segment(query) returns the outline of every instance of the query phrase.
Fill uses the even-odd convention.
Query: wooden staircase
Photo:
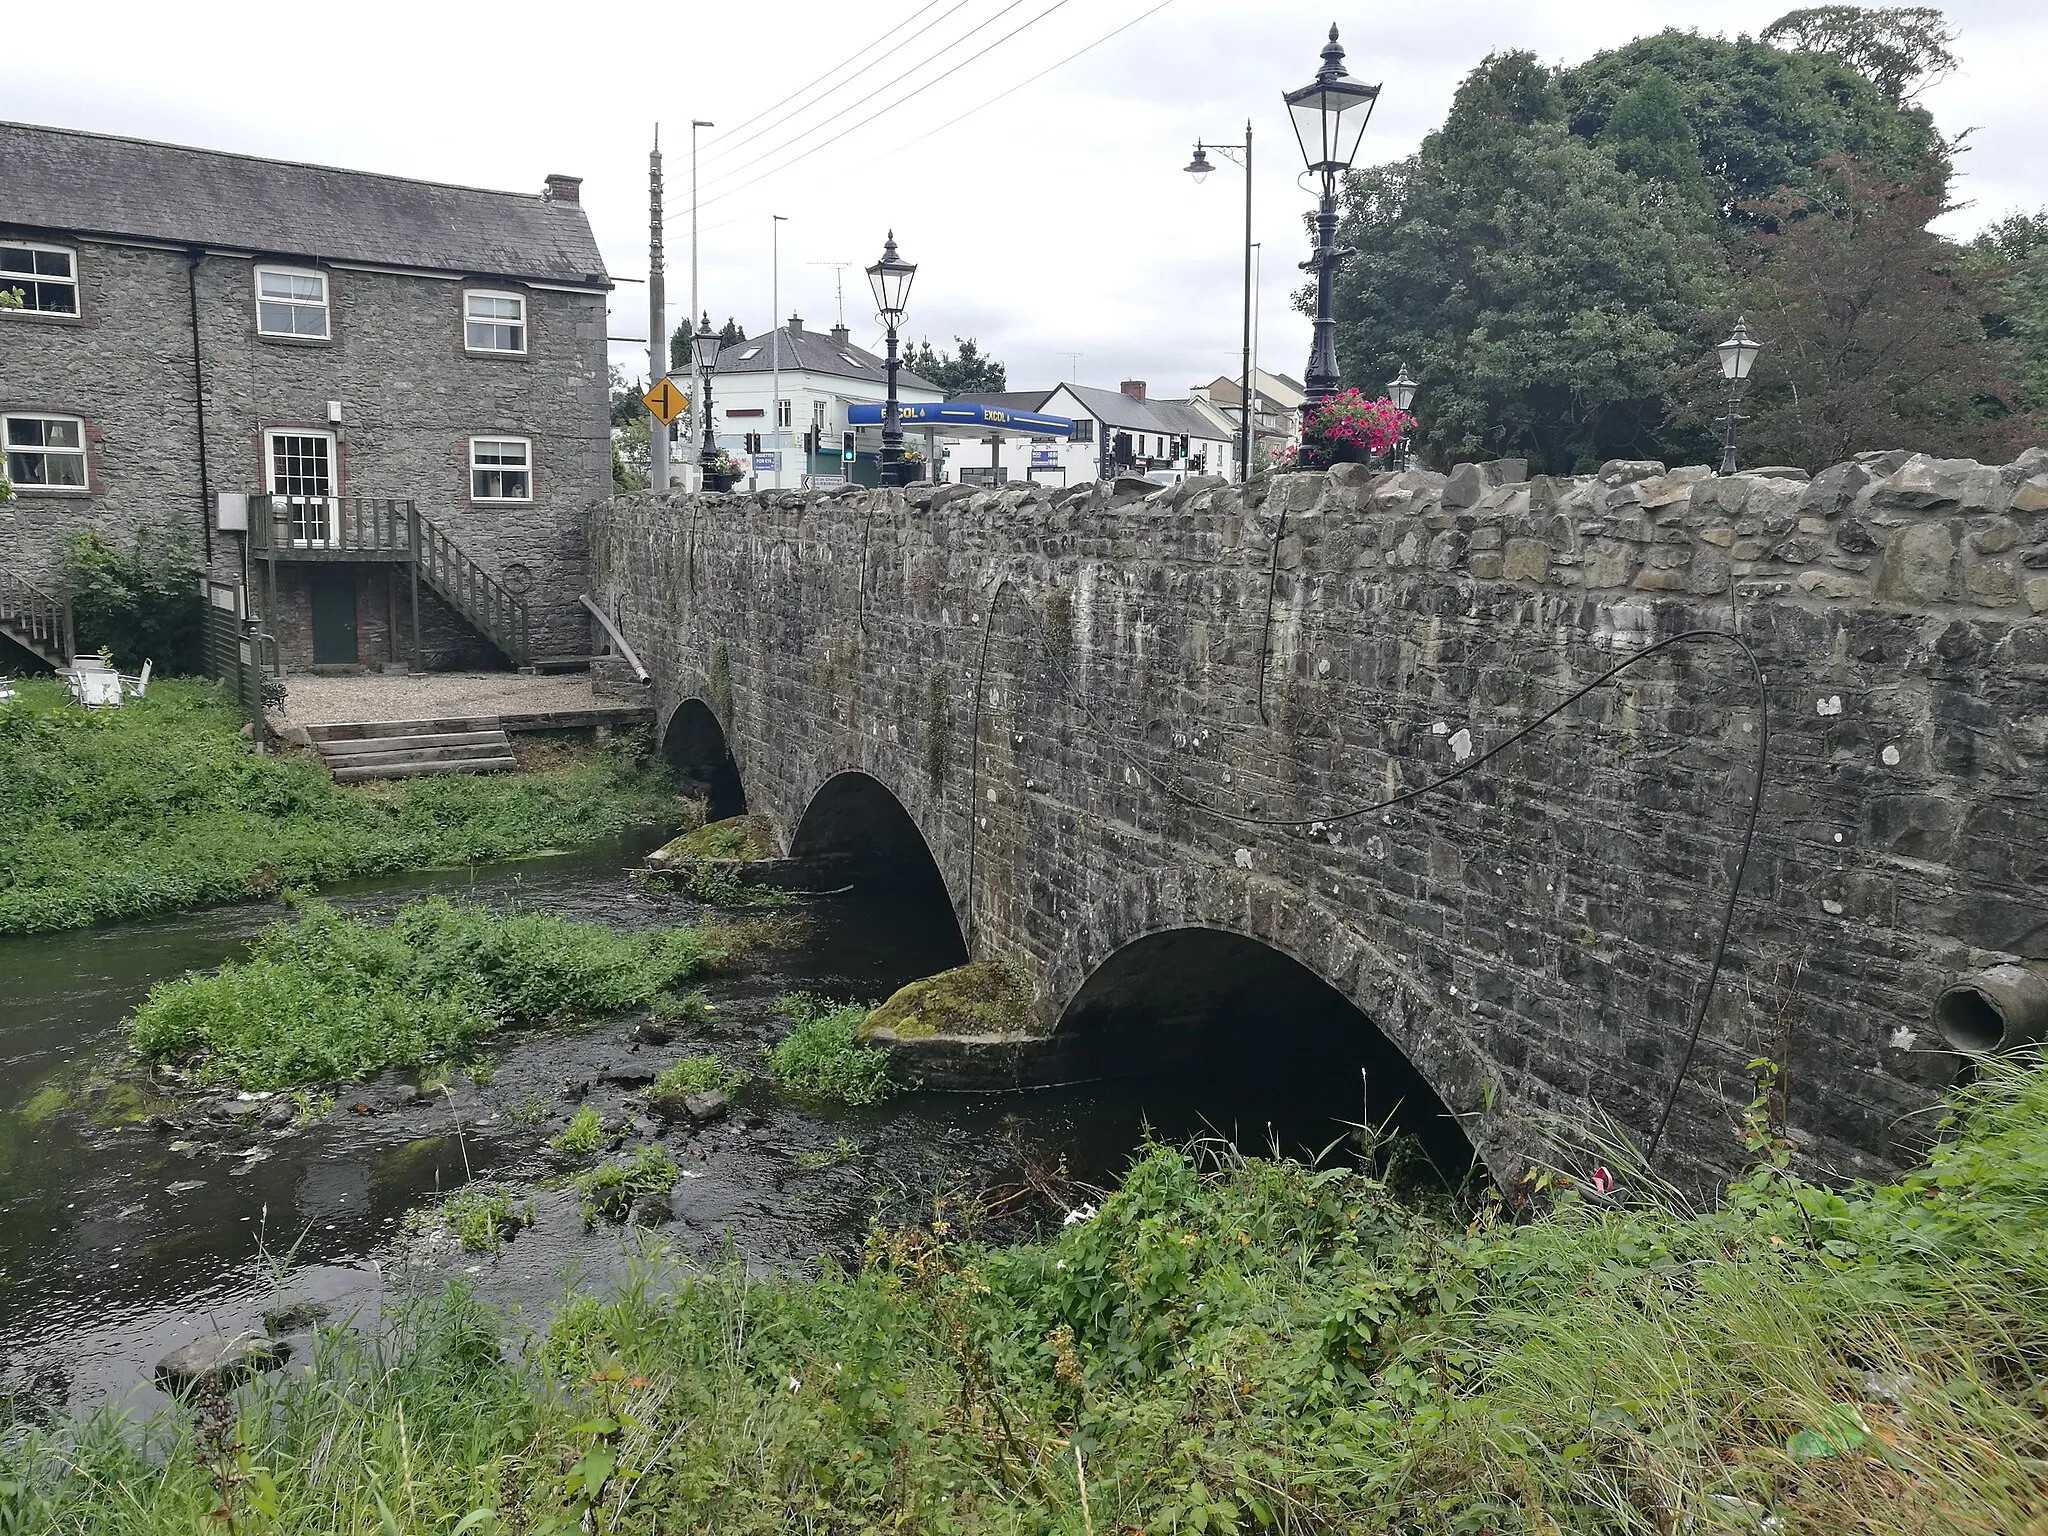
[[[457,773],[488,773],[515,770],[518,766],[505,730],[496,716],[425,720],[326,724],[305,727],[307,736],[337,783]]]
[[[63,604],[19,576],[0,567],[0,632],[56,669],[68,665],[70,658],[69,620]]]

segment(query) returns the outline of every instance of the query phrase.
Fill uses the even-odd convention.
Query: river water
[[[264,1312],[296,1300],[322,1303],[331,1318],[368,1327],[394,1298],[459,1275],[487,1298],[542,1311],[574,1284],[600,1285],[644,1233],[607,1226],[588,1231],[545,1143],[583,1102],[628,1129],[623,1145],[662,1140],[684,1170],[659,1239],[695,1258],[714,1261],[730,1250],[765,1268],[856,1257],[870,1222],[928,1216],[935,1198],[971,1197],[1004,1213],[989,1234],[1013,1237],[1116,1178],[1147,1129],[1174,1138],[1219,1130],[1265,1146],[1273,1102],[1246,1103],[1229,1075],[1122,1080],[1023,1094],[908,1094],[881,1105],[829,1115],[788,1102],[763,1081],[761,1054],[787,1028],[775,1001],[791,989],[868,1003],[958,957],[944,920],[870,896],[802,898],[773,912],[791,934],[736,972],[705,978],[714,1023],[665,1047],[635,1043],[636,1016],[496,1042],[486,1083],[456,1073],[447,1092],[426,1098],[406,1075],[344,1087],[333,1110],[301,1130],[209,1137],[206,1127],[152,1128],[121,1084],[143,1081],[124,1045],[123,1021],[154,983],[231,959],[281,909],[272,904],[218,908],[114,928],[0,940],[0,1389],[48,1407],[155,1406],[151,1367],[169,1349],[211,1330],[262,1329]],[[537,908],[623,930],[693,921],[703,909],[631,876],[646,847],[626,845],[481,869],[358,883],[322,893],[345,910],[380,910],[426,893]],[[634,1091],[678,1054],[709,1049],[754,1073],[728,1118],[699,1129],[648,1121]],[[534,1224],[494,1255],[471,1254],[443,1236],[408,1231],[407,1216],[474,1179],[506,1183],[532,1204]],[[1343,1133],[1324,1115],[1289,1132],[1296,1146]]]

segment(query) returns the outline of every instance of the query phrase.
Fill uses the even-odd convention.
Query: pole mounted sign
[[[643,395],[643,404],[667,427],[687,409],[687,397],[665,376]]]

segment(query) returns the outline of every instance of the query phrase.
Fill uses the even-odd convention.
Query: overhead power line
[[[721,134],[708,145],[704,159],[708,161],[722,158],[780,125],[780,121],[768,121],[759,130],[742,138],[734,137],[753,124],[762,121],[841,71],[847,69],[913,23],[921,20],[924,7],[920,6],[863,47],[792,93]],[[849,76],[796,109],[792,115],[809,110],[853,82],[856,76]],[[926,30],[938,25],[971,0],[960,0],[939,17],[925,23]]]
[[[710,184],[714,187],[742,176],[786,149],[823,130],[839,119],[850,114],[909,77],[929,67],[1022,4],[1025,0],[1009,0],[1001,8],[923,58],[911,63],[864,95],[836,111],[821,122],[799,130],[772,147],[764,149],[742,165],[722,171]],[[976,54],[952,69],[963,68]],[[934,77],[934,82],[947,76],[942,74]]]
[[[849,135],[947,80],[960,71],[1042,21],[1071,2],[1071,0],[1054,0],[1054,3],[952,67],[949,72],[935,76],[906,94],[847,127],[763,172],[763,176],[777,174],[842,140]],[[734,195],[743,188],[732,188],[711,198],[702,199],[700,207]],[[751,164],[732,174],[737,175],[753,168]],[[1014,0],[1005,10],[1011,9],[1018,0]]]
[[[1041,71],[891,150],[876,158],[885,160],[943,131],[988,108],[1061,68],[1173,4],[1176,0],[1163,0],[1158,4]]]

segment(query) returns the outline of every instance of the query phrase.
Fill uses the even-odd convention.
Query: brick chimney
[[[803,331],[803,321],[799,316],[793,313],[787,321],[786,329],[792,335],[801,335]]]
[[[1120,385],[1121,392],[1138,401],[1145,401],[1147,396],[1147,386],[1145,381],[1133,380],[1124,380]]]
[[[544,197],[549,201],[576,204],[580,203],[580,177],[551,173],[545,179]]]
[[[830,329],[829,335],[833,345],[845,346],[850,344],[850,330],[842,323],[834,326]]]

